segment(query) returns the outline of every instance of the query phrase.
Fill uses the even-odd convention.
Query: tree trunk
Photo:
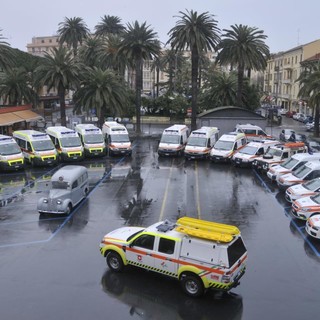
[[[244,67],[240,65],[238,67],[238,80],[237,97],[237,105],[238,107],[242,107],[242,95],[243,85],[244,71]]]
[[[135,81],[136,93],[136,133],[139,134],[141,133],[141,123],[140,125],[141,119],[140,115],[141,111],[141,99],[142,79],[142,59],[140,58],[139,57],[136,61],[136,69],[135,67],[136,75]]]
[[[60,104],[60,110],[61,124],[62,126],[66,126],[66,115],[65,98],[65,91],[64,87],[60,85],[58,89],[59,100]]]
[[[314,135],[315,137],[319,137],[319,107],[318,103],[315,107],[315,112],[314,127]]]
[[[191,75],[192,95],[192,102],[191,106],[192,110],[191,117],[191,130],[196,130],[197,128],[196,120],[197,116],[197,104],[198,84],[198,75],[199,57],[198,52],[196,48],[192,48],[191,59],[191,64],[192,62],[191,69]]]

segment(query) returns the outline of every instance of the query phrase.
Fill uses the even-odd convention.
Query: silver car
[[[69,214],[76,205],[83,199],[87,196],[89,191],[88,178],[88,174],[87,170],[84,166],[72,165],[67,165],[60,169],[52,176],[51,181],[51,188],[49,192],[47,197],[43,197],[38,200],[37,209],[41,215],[41,213],[59,214]]]

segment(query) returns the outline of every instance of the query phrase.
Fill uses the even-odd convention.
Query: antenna
[[[298,27],[297,32],[297,45],[299,45],[300,41],[299,37],[300,35],[300,30]]]

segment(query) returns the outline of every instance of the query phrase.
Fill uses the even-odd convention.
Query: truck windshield
[[[111,141],[112,142],[130,142],[129,137],[127,134],[120,134],[118,135],[110,135]]]
[[[277,157],[281,157],[282,155],[282,150],[271,148],[269,148],[267,152],[267,155],[269,155]]]
[[[308,190],[315,190],[319,188],[320,188],[320,179],[318,178],[307,182],[303,184],[303,188],[304,187]]]
[[[18,154],[16,153],[21,153],[21,151],[17,144],[15,143],[10,143],[6,144],[1,144],[0,147],[0,155],[4,156],[9,155]]]
[[[232,150],[233,148],[234,142],[232,141],[228,141],[218,140],[214,146],[214,149],[221,150]]]
[[[281,164],[279,165],[282,167],[286,169],[292,169],[299,161],[293,158],[290,158]]]
[[[258,149],[257,147],[249,146],[245,146],[244,148],[239,151],[239,153],[244,154],[251,155],[255,155]]]
[[[300,178],[301,178],[305,177],[308,173],[312,171],[312,169],[304,165],[304,166],[301,167],[292,173],[295,177]]]
[[[187,145],[189,146],[193,146],[206,147],[207,145],[207,140],[206,138],[198,137],[190,137],[188,140],[188,141]]]
[[[92,134],[88,135],[85,135],[83,136],[84,142],[88,144],[97,143],[102,143],[103,141],[103,135],[101,134]]]
[[[180,142],[180,136],[178,135],[172,135],[164,134],[166,135],[162,135],[160,142],[162,143],[175,144],[179,144]]]
[[[54,146],[51,140],[42,140],[40,141],[33,141],[32,143],[34,150],[35,151],[39,151],[54,150]]]
[[[235,242],[228,247],[228,252],[229,268],[231,268],[246,252],[247,251],[245,246],[242,240],[243,239],[239,237]]]
[[[64,181],[52,181],[52,189],[68,189],[68,188],[70,184],[68,182]]]
[[[60,139],[61,143],[61,146],[64,147],[79,147],[81,146],[81,142],[79,137],[64,137],[66,138],[62,138]]]

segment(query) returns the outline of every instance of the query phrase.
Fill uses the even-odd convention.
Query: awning
[[[17,111],[12,113],[22,119],[21,121],[25,121],[28,122],[38,120],[43,118],[43,117],[36,113],[30,110],[25,110],[21,111]]]
[[[5,114],[0,114],[0,126],[8,126],[18,122],[22,122],[25,121],[25,120],[18,116],[13,113],[3,113]]]

